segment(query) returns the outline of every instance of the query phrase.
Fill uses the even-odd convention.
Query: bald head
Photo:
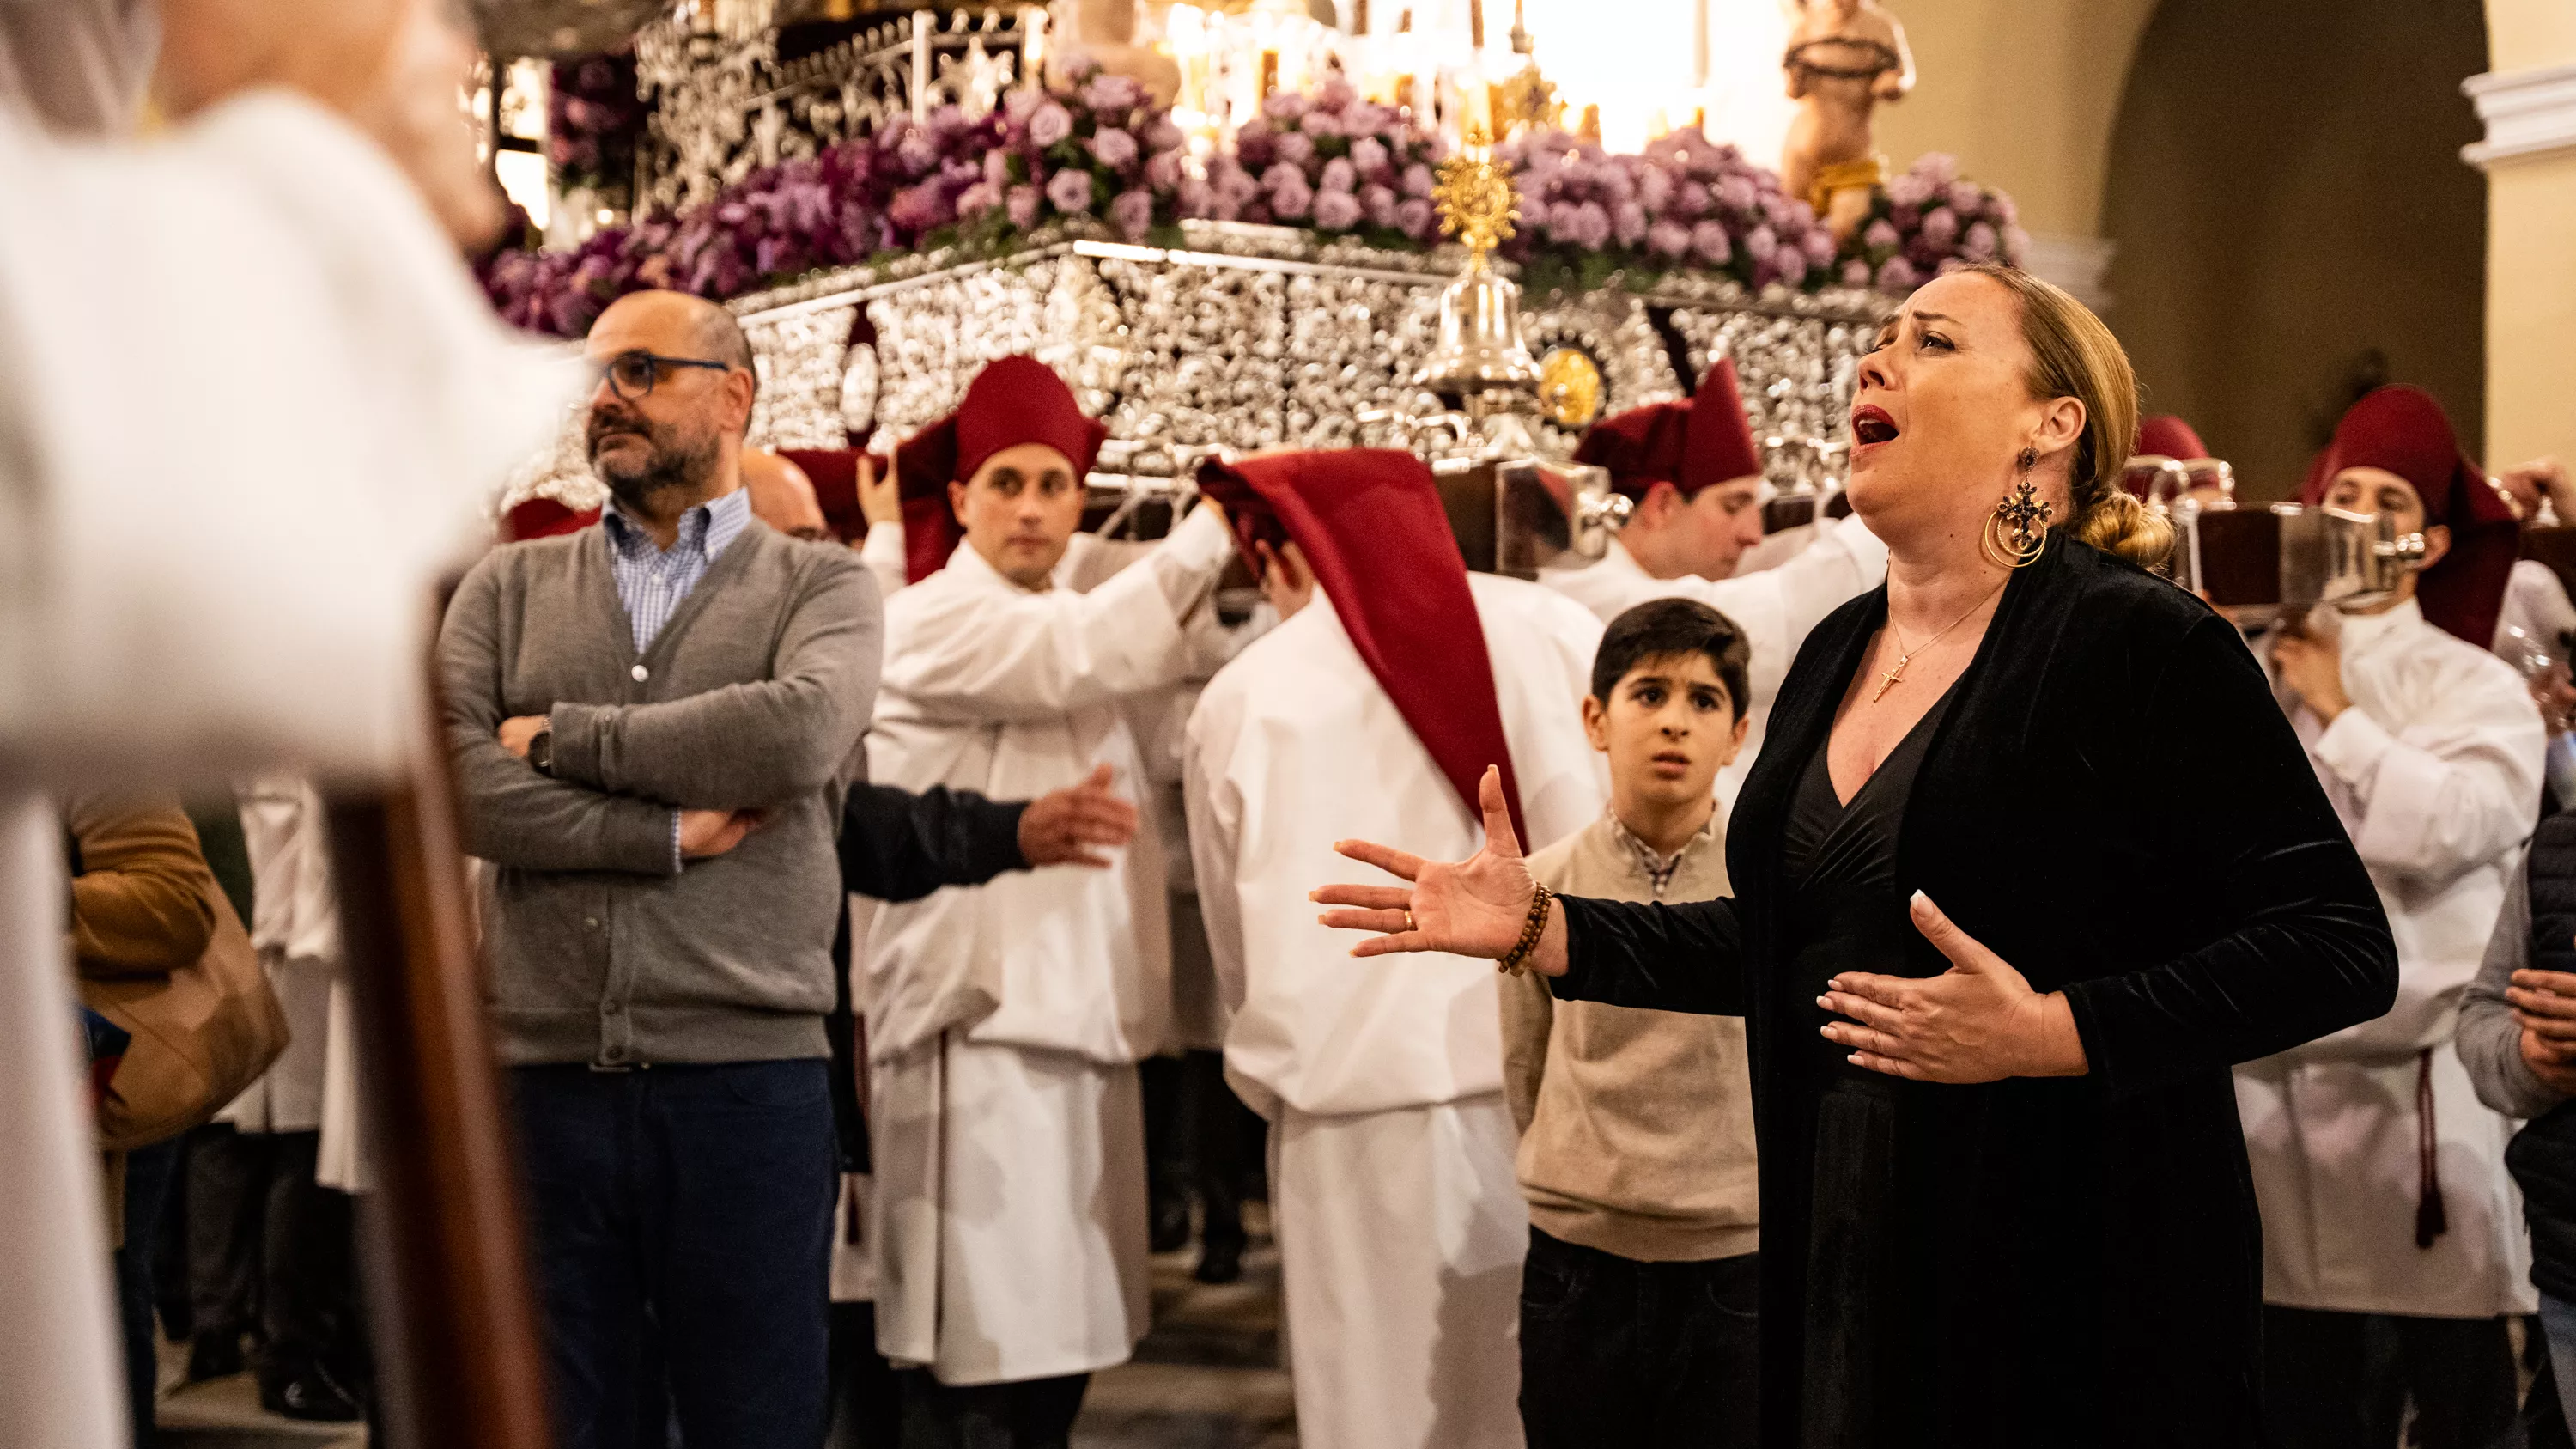
[[[745,450],[740,461],[740,470],[753,514],[778,532],[800,539],[829,542],[833,538],[810,479],[795,463],[765,449]]]
[[[736,468],[756,393],[750,346],[730,312],[701,298],[673,291],[646,291],[620,298],[601,314],[591,329],[584,351],[601,378],[590,399],[588,441],[591,466],[630,517],[648,523],[667,515],[673,529],[681,512],[740,486]]]

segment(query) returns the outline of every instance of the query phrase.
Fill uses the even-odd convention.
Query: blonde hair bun
[[[2171,520],[2155,512],[2121,488],[2111,488],[2080,514],[2074,526],[2074,536],[2081,542],[2147,569],[2157,569],[2168,561],[2177,540]]]

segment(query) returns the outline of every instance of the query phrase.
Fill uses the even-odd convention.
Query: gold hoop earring
[[[2037,460],[2036,449],[2027,447],[2018,456],[2019,479],[2013,491],[1992,510],[1981,533],[1981,552],[1989,562],[2006,569],[2020,569],[2035,561],[2045,549],[2048,522],[2053,518],[2053,505],[2037,499],[2036,489],[2029,475]]]

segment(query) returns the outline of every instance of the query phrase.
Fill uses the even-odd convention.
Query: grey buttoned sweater
[[[466,851],[499,867],[487,874],[484,907],[499,1051],[508,1064],[718,1063],[826,1056],[822,1018],[836,999],[829,952],[843,900],[834,837],[879,678],[882,617],[875,580],[849,551],[791,540],[754,521],[718,557],[639,658],[600,529],[497,548],[470,571],[448,609],[439,645],[449,740],[458,772]],[[760,809],[766,823],[729,855],[677,864],[674,809]],[[551,779],[497,744],[501,722],[549,714],[553,733]]]

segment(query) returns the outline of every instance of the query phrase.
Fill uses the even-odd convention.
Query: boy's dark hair
[[[1743,718],[1748,705],[1748,647],[1735,622],[1714,608],[1690,599],[1666,598],[1643,603],[1622,613],[1608,625],[1597,651],[1591,675],[1591,693],[1606,706],[1619,681],[1645,660],[1701,653],[1712,663],[1737,719]]]

